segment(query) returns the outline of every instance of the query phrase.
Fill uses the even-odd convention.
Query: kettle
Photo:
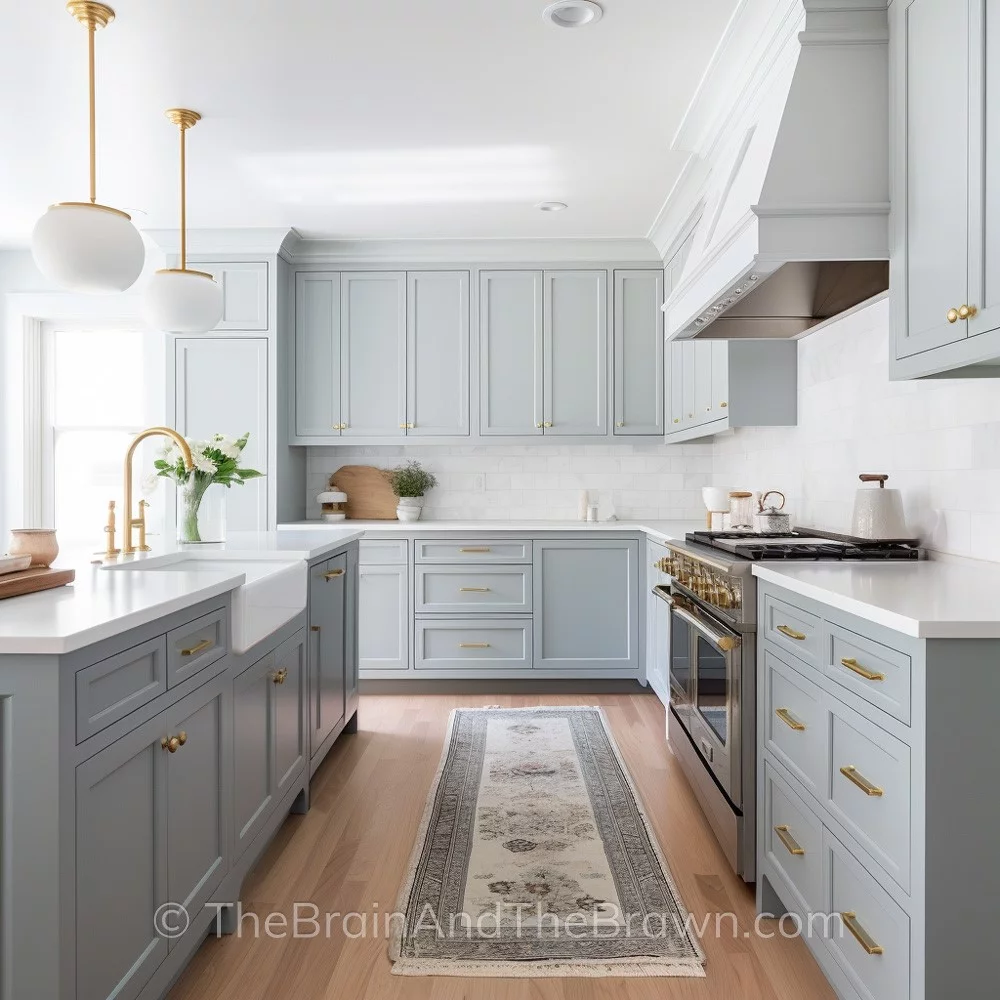
[[[857,491],[854,507],[852,525],[852,534],[857,537],[868,539],[904,539],[908,537],[900,491],[895,489],[886,489],[885,484],[889,477],[885,474],[860,474],[859,479],[864,483],[878,482],[878,488],[862,488]]]
[[[783,511],[786,500],[784,494],[776,490],[770,490],[762,495],[757,494],[758,512],[754,517],[756,531],[762,534],[789,534],[791,530],[791,522],[790,515]],[[772,496],[780,497],[780,503],[767,506],[767,499]]]

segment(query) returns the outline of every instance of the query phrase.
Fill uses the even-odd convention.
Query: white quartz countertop
[[[1000,638],[1000,564],[971,561],[927,561],[896,563],[857,562],[793,564],[757,563],[752,570],[758,578],[829,606],[910,636],[921,638]]]
[[[110,571],[93,562],[92,553],[61,552],[56,567],[76,567],[76,580],[69,586],[0,601],[0,654],[61,654],[89,645],[241,587],[247,579],[239,564],[240,558],[269,559],[284,562],[316,559],[361,536],[364,531],[354,527],[313,531],[233,532],[224,544],[197,546],[199,555],[212,554],[213,569],[163,573]],[[154,549],[149,558],[185,551],[174,543],[151,537]],[[233,572],[218,570],[218,562],[233,561]],[[140,554],[133,559],[138,563],[147,556]]]
[[[616,532],[643,533],[657,541],[680,540],[688,532],[705,528],[702,520],[631,521],[625,520],[591,522],[576,520],[495,521],[485,520],[421,520],[414,522],[402,522],[394,520],[352,520],[336,523],[326,523],[313,520],[279,525],[279,533],[343,530],[340,525],[361,528],[369,538],[397,534],[420,534],[454,532],[528,534],[544,532],[584,532],[603,533]]]

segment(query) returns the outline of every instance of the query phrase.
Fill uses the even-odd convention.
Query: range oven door
[[[670,593],[668,586],[660,585],[653,588],[653,594],[665,603],[662,613],[670,615],[668,634],[669,638],[664,654],[667,658],[666,671],[669,683],[670,707],[687,730],[690,726],[691,704],[691,638],[689,625],[675,616],[674,611],[676,600]]]
[[[671,674],[672,690],[676,662],[680,680],[686,679],[688,695],[685,715],[682,720],[695,746],[731,802],[738,809],[742,809],[741,708],[742,636],[701,608],[681,598],[673,597],[671,611]]]

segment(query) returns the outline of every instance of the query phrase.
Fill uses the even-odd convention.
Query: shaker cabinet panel
[[[309,672],[311,751],[314,756],[323,743],[343,720],[345,713],[345,619],[348,560],[345,553],[310,568],[309,591],[309,618],[311,649]]]
[[[266,331],[269,327],[268,305],[269,301],[269,267],[267,262],[245,262],[205,263],[189,260],[187,266],[212,274],[223,291],[223,316],[214,329],[218,331],[244,331],[249,332]]]
[[[404,272],[359,272],[342,274],[341,309],[341,434],[345,437],[399,436],[406,421],[406,277]]]
[[[646,434],[662,434],[664,429],[663,332],[663,271],[657,269],[645,271],[616,271],[614,291],[614,434],[619,435]]]
[[[469,271],[445,272],[410,272],[407,277],[406,388],[406,432],[408,436],[466,436],[470,433],[469,412],[469,321]]]
[[[274,673],[270,679],[273,702],[273,717],[274,771],[276,798],[279,800],[305,763],[307,750],[305,725],[306,717],[306,663],[305,632],[301,631],[280,646],[274,653]]]
[[[406,670],[409,665],[409,588],[408,584],[409,572],[407,565],[362,565],[359,570],[359,607],[358,644],[361,669],[376,670]]]
[[[607,432],[607,271],[546,271],[544,277],[543,362],[543,421],[545,435],[604,436]]]
[[[174,427],[185,437],[205,440],[219,432],[236,438],[249,431],[249,441],[240,459],[243,465],[267,474],[268,433],[268,341],[264,338],[180,337],[175,340],[175,410]],[[226,524],[229,531],[259,531],[268,528],[266,479],[258,479],[226,492]]]
[[[236,677],[233,683],[234,774],[234,826],[235,857],[239,857],[260,830],[268,816],[275,794],[274,764],[272,751],[273,735],[273,712],[272,703],[275,671],[274,654],[270,653]]]
[[[480,330],[481,400],[480,433],[484,435],[534,435],[542,433],[542,273],[537,271],[485,271],[480,273]]]
[[[341,418],[341,275],[337,272],[301,272],[296,275],[295,325],[295,432],[297,436],[320,437],[339,434]]]

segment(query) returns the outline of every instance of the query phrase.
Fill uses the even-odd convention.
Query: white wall
[[[414,457],[439,478],[439,485],[427,495],[426,516],[436,519],[512,520],[525,519],[576,519],[580,491],[588,488],[600,503],[602,519],[613,507],[619,519],[703,518],[700,488],[709,481],[712,467],[711,448],[708,444],[654,445],[511,446],[318,447],[308,448],[306,517],[317,518],[320,511],[313,498],[326,487],[330,474],[343,464],[364,464],[390,468]]]
[[[799,420],[795,428],[744,429],[716,439],[714,450],[714,479],[717,486],[761,490],[775,488],[787,493],[793,524],[849,532],[858,473],[888,473],[888,486],[901,488],[909,526],[933,550],[1000,562],[1000,380],[936,380],[896,383],[888,382],[889,301],[883,299],[799,341]]]

